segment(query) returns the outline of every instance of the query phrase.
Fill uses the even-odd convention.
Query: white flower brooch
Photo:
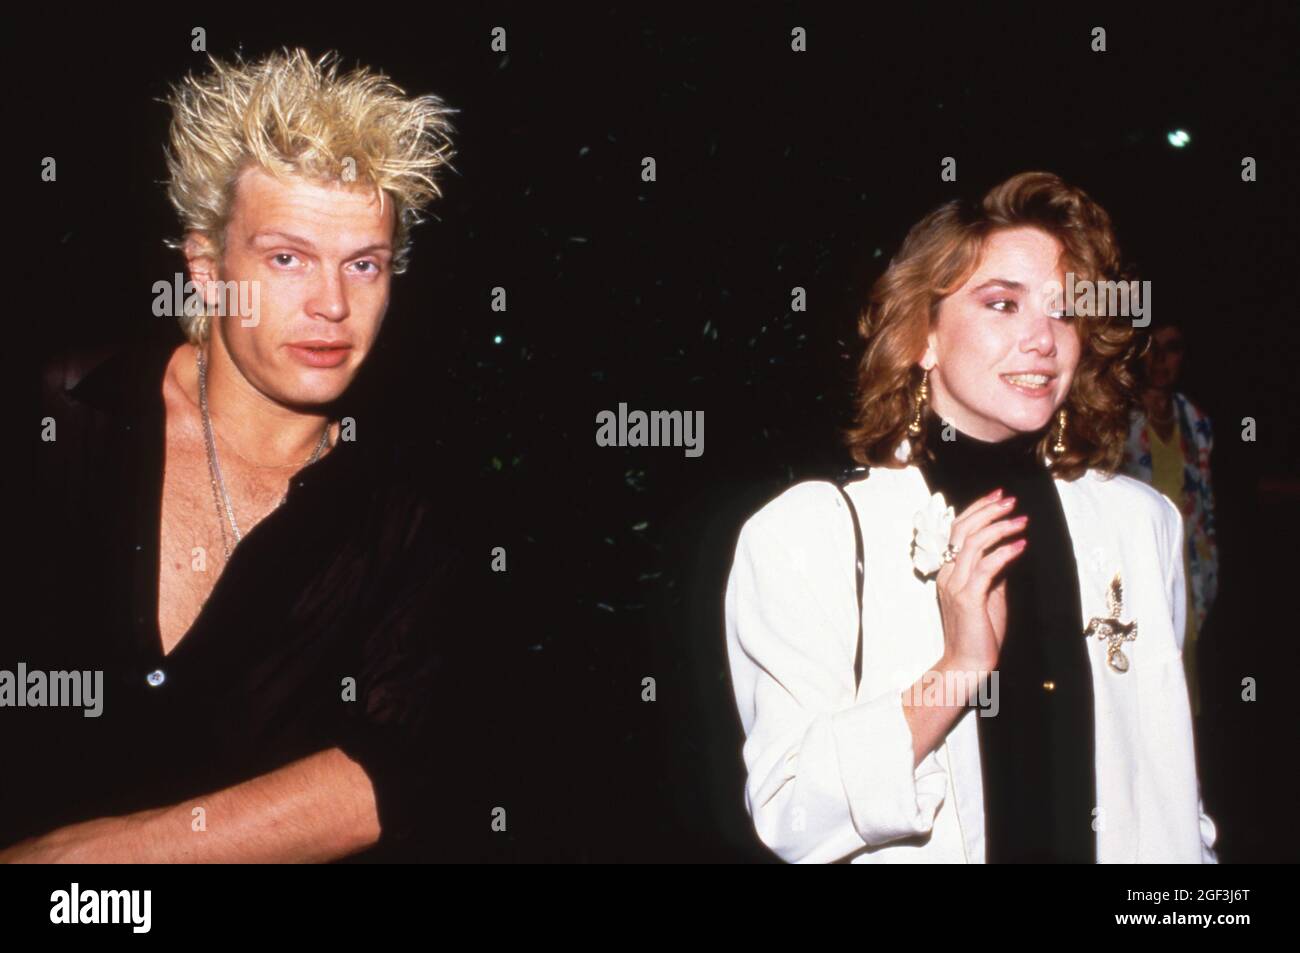
[[[941,493],[934,493],[924,508],[913,515],[914,533],[911,554],[914,567],[924,578],[936,574],[945,563],[952,561],[958,550],[950,545],[951,530],[955,519],[955,509],[949,506]]]

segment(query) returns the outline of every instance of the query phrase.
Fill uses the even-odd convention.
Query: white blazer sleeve
[[[1167,574],[1174,633],[1180,652],[1184,647],[1187,603],[1186,582],[1183,554],[1185,534],[1183,517],[1175,504],[1162,494],[1161,498],[1166,505],[1166,536],[1171,540],[1165,552],[1169,567]],[[1199,826],[1201,842],[1201,863],[1218,864],[1218,859],[1214,848],[1217,838],[1217,828],[1212,819],[1205,813],[1203,801],[1198,793]]]
[[[856,596],[837,580],[813,579],[790,556],[786,542],[752,519],[741,532],[726,589],[725,602],[728,653],[738,707],[745,732],[746,805],[761,841],[788,862],[832,862],[903,837],[929,832],[946,792],[947,776],[933,751],[914,769],[913,739],[904,716],[900,689],[854,704],[852,640],[843,635],[845,613],[827,611],[828,599],[854,600],[850,619],[856,616]]]

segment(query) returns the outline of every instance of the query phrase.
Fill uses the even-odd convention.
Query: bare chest
[[[158,622],[164,653],[170,653],[192,627],[215,586],[227,562],[226,545],[236,545],[224,508],[218,510],[204,444],[187,433],[175,433],[169,424],[165,461],[161,509]],[[246,474],[237,465],[221,460],[222,474],[240,532],[245,534],[276,507],[287,486],[287,475],[278,478]]]

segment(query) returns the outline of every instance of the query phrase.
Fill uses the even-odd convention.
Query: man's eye
[[[287,267],[292,261],[296,260],[296,256],[289,253],[280,253],[272,257],[273,261],[277,264]]]
[[[355,262],[355,265],[359,268],[362,266],[368,266],[362,270],[366,273],[373,273],[378,270],[377,264],[372,261],[367,260]]]

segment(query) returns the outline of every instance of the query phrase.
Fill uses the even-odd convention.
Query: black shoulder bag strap
[[[859,518],[855,507],[844,487],[848,482],[869,476],[869,468],[860,466],[847,468],[836,477],[835,484],[847,504],[853,523],[855,539],[855,554],[858,631],[854,663],[855,697],[861,681],[863,649],[863,623],[862,625],[865,575],[863,538]]]

